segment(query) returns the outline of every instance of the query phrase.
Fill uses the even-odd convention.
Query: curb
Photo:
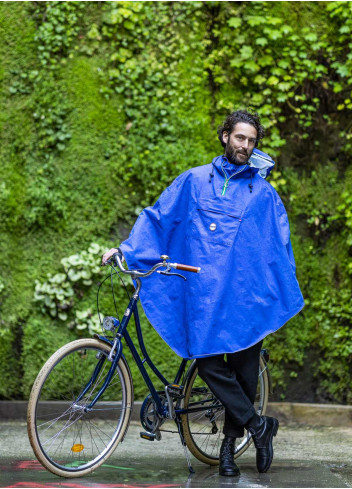
[[[279,402],[274,402],[272,403],[268,403],[267,414],[271,416],[276,417],[285,424],[298,423],[313,426],[352,427],[352,405],[318,404]]]
[[[328,426],[341,427],[352,426],[352,405],[318,404],[295,403],[283,402],[273,402],[268,404],[266,415],[277,417],[283,424],[293,424],[291,423],[306,424],[312,426]],[[26,420],[27,401],[0,401],[0,421],[19,420]],[[136,400],[131,418],[134,421],[139,421],[139,415],[142,402]]]

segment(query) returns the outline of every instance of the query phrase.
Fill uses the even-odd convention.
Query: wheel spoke
[[[63,347],[49,359],[39,374],[32,391],[29,403],[29,419],[33,420],[29,425],[30,441],[37,457],[48,469],[59,475],[78,473],[82,475],[100,465],[111,453],[122,437],[128,425],[132,404],[132,389],[129,375],[125,360],[121,359],[108,386],[91,410],[85,412],[85,408],[95,397],[105,380],[112,363],[104,362],[101,366],[96,378],[84,396],[80,398],[79,393],[83,392],[91,381],[90,377],[96,370],[97,363],[102,354],[106,356],[109,354],[108,346],[104,348],[98,340],[85,339],[76,341]]]

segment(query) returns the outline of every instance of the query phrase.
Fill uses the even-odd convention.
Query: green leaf
[[[243,59],[247,59],[252,58],[253,54],[253,51],[252,47],[247,45],[248,46],[243,46],[240,51],[240,54]]]
[[[120,75],[120,71],[117,69],[113,68],[108,71],[110,77],[113,78],[118,78]]]
[[[272,65],[274,61],[272,56],[268,55],[264,55],[264,56],[259,57],[258,61],[257,61],[259,65],[263,67],[267,66],[271,66]]]
[[[266,19],[264,15],[262,16],[248,16],[246,20],[247,20],[248,24],[252,27],[258,26],[266,23]]]
[[[127,29],[130,30],[134,29],[135,26],[134,23],[128,20],[127,20],[123,22],[123,26]]]
[[[345,24],[345,25],[342,26],[339,30],[340,33],[342,34],[346,33],[349,33],[351,30],[350,26],[349,26]]]
[[[64,282],[66,279],[66,275],[62,273],[59,273],[50,278],[50,282],[52,283],[56,283],[58,284]]]
[[[233,17],[228,20],[228,25],[231,27],[236,28],[240,27],[242,22],[241,18],[237,17]]]
[[[102,250],[98,243],[91,243],[88,249],[88,252],[94,254],[100,254]]]
[[[292,84],[287,82],[281,82],[278,84],[278,88],[282,91],[287,92],[285,91],[289,91],[292,86]]]
[[[289,60],[285,59],[281,59],[278,63],[278,66],[284,69],[286,69],[290,67],[291,66],[291,62]]]
[[[334,82],[333,85],[333,89],[334,93],[338,93],[342,91],[343,90],[343,86],[339,83],[338,82]]]
[[[235,57],[230,60],[230,66],[233,67],[239,68],[243,66],[244,63],[242,58]]]
[[[76,311],[76,318],[80,320],[85,319],[90,315],[91,311],[88,309],[89,310],[81,311]]]
[[[268,40],[266,38],[262,37],[258,38],[257,37],[256,41],[255,41],[257,45],[264,46],[268,44]]]
[[[282,34],[281,30],[273,30],[265,29],[264,32],[268,35],[269,39],[274,41],[282,38],[283,36],[283,32]]]
[[[350,70],[349,67],[343,64],[339,64],[336,70],[338,74],[342,77],[345,77],[349,75],[350,74]]]
[[[269,24],[274,25],[278,25],[283,23],[284,22],[283,18],[277,17],[267,16],[266,18],[266,22]]]
[[[77,266],[81,264],[82,262],[80,256],[77,254],[73,255],[72,255],[66,259],[69,264],[73,266]]]
[[[98,24],[92,24],[91,28],[90,29],[87,34],[87,36],[89,39],[96,40],[100,40],[101,38],[98,26],[96,25]]]
[[[265,83],[266,81],[266,77],[262,76],[264,75],[258,74],[260,75],[256,75],[255,79],[254,77],[254,82],[260,85]]]
[[[251,100],[251,104],[258,106],[259,106],[264,102],[264,98],[262,94],[260,93],[256,93],[252,96]],[[264,80],[265,82],[265,77]]]
[[[107,24],[112,25],[114,25],[122,21],[122,18],[119,12],[119,9],[114,9],[109,12],[105,12],[102,16],[102,21]]]
[[[304,36],[305,40],[310,41],[308,42],[313,42],[317,41],[318,37],[316,33],[315,32],[312,32],[308,33],[308,34]]]
[[[267,84],[271,86],[274,86],[278,84],[279,83],[279,79],[278,78],[274,76],[270,76],[268,80],[267,79]]]
[[[76,328],[79,330],[82,330],[87,329],[87,324],[83,323],[79,323],[81,324],[76,324]]]
[[[254,73],[258,71],[259,71],[260,68],[259,65],[256,64],[255,61],[251,60],[244,63],[244,67],[245,69]]]
[[[68,272],[68,276],[71,281],[74,282],[79,281],[81,277],[81,273],[78,272],[77,274],[74,269],[70,269]]]

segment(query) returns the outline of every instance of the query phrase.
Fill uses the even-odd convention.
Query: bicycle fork
[[[112,357],[112,362],[109,370],[106,376],[104,383],[95,397],[90,403],[89,405],[85,406],[84,411],[86,413],[90,411],[101,396],[105,391],[111,380],[121,356],[122,352],[122,345],[120,339],[116,340],[115,341],[108,358],[109,361]],[[96,380],[107,358],[104,354],[99,360],[90,379],[76,400],[76,403],[78,403],[88,391]],[[115,353],[114,357],[111,356]],[[115,346],[115,352],[113,351]]]
[[[109,384],[116,369],[118,363],[122,354],[122,346],[121,339],[125,331],[130,318],[138,299],[138,294],[134,294],[129,303],[117,332],[109,354],[107,360],[112,362],[111,366],[107,374],[104,382],[101,388],[95,397],[90,403],[90,404],[83,409],[85,413],[89,412],[105,391]],[[80,401],[96,379],[106,359],[107,358],[101,358],[94,371],[91,379],[78,397],[76,402]],[[98,339],[105,341],[107,340],[103,337],[97,335]]]

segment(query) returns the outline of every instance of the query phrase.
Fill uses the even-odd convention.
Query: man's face
[[[223,140],[226,145],[225,150],[225,154],[229,162],[236,165],[243,165],[247,163],[249,158],[251,155],[255,146],[257,135],[257,131],[255,127],[250,124],[239,122],[235,126],[230,135],[225,131],[223,133]]]

